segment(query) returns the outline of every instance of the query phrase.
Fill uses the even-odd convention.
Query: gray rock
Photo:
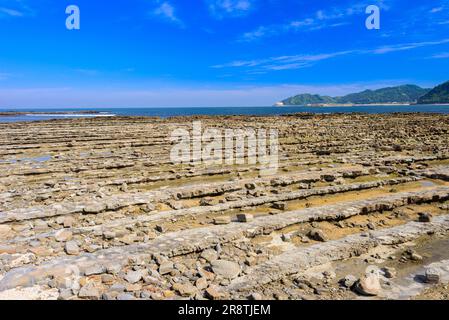
[[[432,216],[431,214],[427,213],[418,213],[419,217],[419,222],[427,223],[431,222]]]
[[[169,261],[164,261],[166,262],[162,262],[159,267],[159,274],[162,275],[168,274],[174,271],[174,267],[173,263]]]
[[[272,204],[272,208],[279,210],[285,211],[286,209],[287,211],[287,203],[283,202],[276,202]]]
[[[210,262],[214,261],[218,259],[218,255],[216,251],[212,249],[206,249],[201,253],[200,257],[205,259],[206,261]]]
[[[238,222],[240,222],[245,223],[250,222],[254,220],[254,216],[250,214],[245,213],[243,214],[238,214],[237,217]]]
[[[125,300],[123,301],[130,300],[136,300],[135,296],[132,295],[127,293],[122,293],[118,295],[116,299],[119,300]]]
[[[139,282],[142,278],[142,272],[140,271],[130,271],[125,275],[124,279],[128,282],[132,284]]]
[[[397,272],[396,269],[395,269],[391,267],[386,267],[382,269],[384,273],[384,276],[387,278],[391,279],[396,277],[397,276]]]
[[[65,245],[65,250],[68,255],[78,255],[80,252],[80,250],[76,242],[74,241],[67,241]]]
[[[378,275],[374,273],[369,273],[364,276],[356,283],[354,287],[356,292],[362,295],[369,296],[375,296],[379,295],[382,291]]]
[[[341,279],[340,282],[343,286],[347,288],[351,288],[357,281],[358,280],[355,276],[351,275],[348,275]]]
[[[240,274],[241,270],[240,266],[236,263],[231,261],[223,260],[216,260],[211,263],[213,272],[217,275],[218,275],[226,279],[233,279],[237,277]]]
[[[124,292],[126,288],[123,284],[115,283],[117,284],[113,284],[110,288],[110,291],[119,292]]]
[[[217,225],[223,225],[230,224],[231,222],[231,218],[228,216],[222,216],[214,218],[214,224]]]
[[[63,242],[70,241],[73,237],[73,233],[67,230],[61,229],[55,233],[55,240],[59,242]]]
[[[85,274],[86,276],[95,275],[101,274],[106,272],[106,268],[104,266],[97,264],[94,265],[89,267],[85,269]]]
[[[327,241],[327,238],[323,231],[319,229],[312,229],[308,234],[309,238],[314,239],[312,240],[323,242]]]
[[[78,295],[80,298],[95,299],[99,299],[101,296],[100,291],[95,286],[93,283],[88,283],[80,289]]]
[[[440,271],[434,268],[428,268],[425,273],[425,282],[431,284],[438,284],[440,281]]]

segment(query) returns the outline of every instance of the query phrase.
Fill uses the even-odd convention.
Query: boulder
[[[356,292],[362,295],[369,296],[377,296],[382,292],[382,288],[380,283],[379,276],[375,273],[369,273],[364,276],[356,283],[354,287]]]

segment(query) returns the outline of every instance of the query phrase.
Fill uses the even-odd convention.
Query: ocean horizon
[[[165,118],[179,116],[193,116],[202,115],[217,116],[236,115],[259,116],[267,116],[291,114],[296,113],[314,113],[318,114],[341,113],[364,113],[371,114],[394,113],[434,113],[449,114],[449,105],[371,105],[369,106],[344,106],[322,107],[298,106],[262,106],[240,107],[154,107],[90,108],[75,107],[69,108],[0,108],[0,112],[19,112],[24,114],[9,116],[0,116],[0,123],[31,121],[38,121],[65,118],[118,116],[139,116],[158,117]],[[73,112],[70,114],[56,114],[62,112]],[[93,114],[86,113],[93,111],[99,113]],[[38,112],[41,114],[32,114]]]

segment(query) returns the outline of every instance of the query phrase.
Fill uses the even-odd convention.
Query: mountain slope
[[[364,104],[387,103],[414,103],[422,96],[429,92],[431,89],[424,89],[415,85],[401,85],[403,86],[390,87],[374,90],[366,90],[362,92],[349,94],[341,97],[334,97],[306,94],[302,94],[291,97],[282,101],[284,105],[297,105],[320,104]]]
[[[282,101],[285,105],[300,105],[315,104],[319,104],[336,103],[335,99],[331,97],[327,96],[323,96],[310,94],[301,94],[289,98]]]
[[[445,103],[449,103],[449,81],[446,82],[436,87],[426,94],[419,99],[418,102],[420,104],[430,104]]]
[[[374,103],[409,103],[416,102],[418,99],[429,91],[429,89],[423,89],[418,86],[414,85],[402,85],[404,86],[390,87],[384,88],[376,90],[366,90],[362,92],[353,94],[346,95],[346,96],[337,98],[339,103],[367,104]]]

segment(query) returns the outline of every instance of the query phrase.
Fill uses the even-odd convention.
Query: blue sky
[[[0,0],[0,107],[122,107],[167,106],[246,106],[269,105],[292,94],[305,92],[338,95],[360,90],[398,84],[413,83],[429,87],[449,79],[449,0],[420,1],[410,0],[331,0],[325,1],[307,0],[120,0]],[[373,3],[381,8],[381,30],[369,30],[365,28],[366,7]],[[79,6],[81,15],[81,30],[66,30],[66,7],[73,4]]]

